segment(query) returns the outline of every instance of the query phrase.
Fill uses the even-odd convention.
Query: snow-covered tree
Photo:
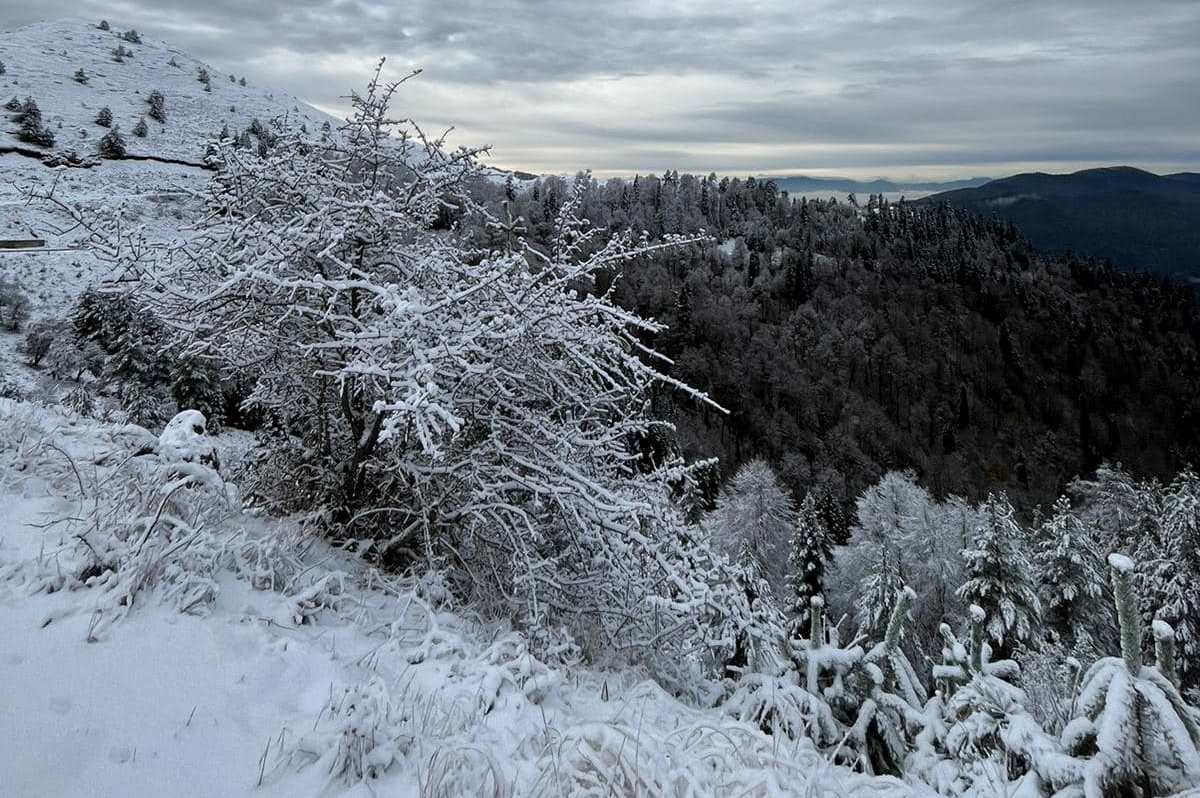
[[[1005,494],[990,494],[981,509],[981,521],[971,548],[963,551],[967,572],[967,580],[957,591],[960,598],[983,609],[987,616],[986,631],[999,657],[1007,657],[1019,643],[1030,640],[1040,623],[1041,607],[1033,579],[1033,568],[1025,552],[1025,536],[1016,519],[1014,510]]]
[[[528,630],[543,653],[557,645],[564,628],[589,653],[627,656],[635,651],[678,665],[684,640],[694,649],[710,643],[705,619],[731,615],[720,558],[707,555],[671,500],[673,489],[690,475],[678,462],[643,462],[636,443],[664,425],[649,414],[649,389],[657,383],[690,390],[656,370],[657,357],[639,336],[662,330],[594,290],[594,275],[700,238],[652,243],[627,232],[605,240],[582,220],[577,191],[556,216],[554,246],[485,251],[466,247],[452,224],[459,212],[485,214],[467,190],[480,173],[476,151],[449,149],[410,124],[393,124],[388,111],[396,87],[375,77],[364,94],[353,96],[353,115],[338,135],[314,142],[293,131],[265,158],[216,142],[206,213],[192,241],[153,245],[134,232],[114,240],[110,228],[97,229],[98,242],[119,263],[138,297],[170,331],[174,354],[211,358],[223,370],[252,381],[247,405],[285,420],[290,433],[266,459],[288,478],[246,487],[270,493],[277,506],[309,512],[333,534],[373,539],[376,555],[393,565],[445,569],[460,595],[485,611],[513,618]]]
[[[718,498],[716,508],[705,521],[716,547],[733,560],[746,552],[757,560],[759,571],[767,581],[776,596],[786,596],[788,592],[786,582],[789,545],[797,522],[794,501],[770,465],[763,460],[752,460],[740,467]]]
[[[97,145],[100,156],[109,159],[120,159],[125,157],[127,153],[125,142],[120,133],[119,126],[114,126],[101,138]]]
[[[143,138],[148,135],[148,126],[147,126],[144,118],[140,118],[132,129],[133,135]]]
[[[897,598],[905,588],[905,583],[900,571],[899,558],[891,545],[883,544],[877,548],[877,559],[871,570],[863,577],[859,587],[859,597],[855,617],[860,633],[871,639],[879,639],[883,636],[896,605]]]
[[[1173,628],[1182,665],[1180,670],[1186,683],[1193,684],[1200,680],[1200,475],[1190,469],[1184,469],[1164,492],[1160,539],[1140,548],[1139,556],[1147,559],[1139,568],[1138,588],[1143,592],[1142,616],[1144,622],[1164,621]]]
[[[788,564],[789,607],[795,626],[802,630],[808,628],[810,621],[810,607],[813,597],[822,597],[826,564],[832,553],[833,543],[829,532],[819,512],[816,496],[810,491],[800,505],[792,538]]]
[[[147,102],[149,106],[148,115],[153,119],[161,123],[165,124],[166,120],[165,107],[165,98],[162,92],[158,90],[154,90],[148,95]]]
[[[87,73],[81,68],[76,70],[73,76],[73,80],[81,84],[87,84],[89,80]]]
[[[103,127],[111,127],[113,119],[111,109],[107,106],[103,106],[97,114],[95,121],[96,124]]]
[[[1088,530],[1072,510],[1069,499],[1064,496],[1056,501],[1051,516],[1041,525],[1035,547],[1034,562],[1041,591],[1047,625],[1069,645],[1078,644],[1089,645],[1095,637],[1102,646],[1112,636],[1107,633],[1111,623],[1107,610],[1105,570],[1102,559]]]
[[[1195,709],[1187,705],[1170,677],[1170,667],[1143,665],[1142,642],[1142,621],[1133,582],[1134,563],[1122,554],[1109,555],[1120,630],[1121,656],[1103,658],[1094,664],[1084,678],[1078,704],[1082,715],[1064,730],[1063,743],[1068,753],[1082,760],[1082,765],[1073,769],[1057,768],[1066,776],[1082,782],[1083,792],[1088,798],[1111,795],[1165,795],[1200,786],[1200,732]],[[1174,639],[1173,630],[1160,621],[1161,638]]]

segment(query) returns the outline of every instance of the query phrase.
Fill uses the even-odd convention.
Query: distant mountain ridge
[[[772,180],[780,190],[793,194],[842,192],[867,195],[875,193],[892,194],[902,194],[906,192],[942,192],[956,189],[982,186],[993,179],[988,177],[978,177],[944,182],[930,181],[895,181],[883,178],[864,181],[838,177],[819,177],[800,175],[779,177],[766,175],[762,178]]]
[[[982,186],[946,191],[924,198],[921,202],[943,202],[984,215],[992,215],[1011,221],[1037,248],[1054,253],[1069,251],[1097,258],[1109,258],[1117,267],[1128,270],[1142,270],[1193,280],[1200,280],[1200,173],[1188,172],[1160,175],[1126,165],[1083,170],[1069,174],[1026,173],[992,181]]]

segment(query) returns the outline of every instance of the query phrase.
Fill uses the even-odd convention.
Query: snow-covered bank
[[[817,787],[839,794],[910,795],[912,790],[891,779],[868,779],[831,766],[805,742],[795,745],[724,717],[717,710],[687,706],[637,675],[542,664],[529,654],[520,635],[439,603],[438,587],[385,576],[346,553],[305,537],[288,521],[270,522],[235,510],[204,538],[229,544],[213,574],[217,587],[211,600],[178,612],[162,586],[146,588],[113,623],[97,623],[103,587],[79,577],[81,521],[105,484],[146,438],[135,430],[29,404],[0,399],[0,491],[6,510],[0,523],[0,628],[5,629],[0,675],[6,688],[0,715],[5,796],[275,795],[805,795]],[[262,557],[250,568],[233,551],[252,541]],[[279,580],[263,579],[272,566]]]

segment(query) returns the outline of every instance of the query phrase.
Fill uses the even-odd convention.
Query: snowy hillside
[[[7,70],[0,78],[0,102],[31,97],[37,102],[46,124],[55,137],[54,150],[76,149],[81,155],[93,154],[106,129],[95,122],[102,107],[110,108],[114,124],[120,127],[130,154],[201,162],[206,141],[226,126],[234,133],[247,128],[255,118],[266,124],[279,116],[314,129],[326,121],[339,122],[286,93],[233,80],[216,65],[206,64],[165,43],[143,35],[137,44],[121,37],[126,28],[114,23],[110,31],[99,30],[94,23],[56,20],[0,33],[0,58]],[[157,90],[165,96],[165,123],[148,118],[150,93]],[[6,120],[0,145],[18,146],[15,126]],[[135,125],[144,117],[149,130],[144,138],[131,135]],[[119,47],[130,52],[115,62],[113,50]],[[202,70],[208,71],[210,91],[199,79]],[[79,69],[86,77],[85,84],[73,78]]]
[[[453,608],[439,584],[391,577],[322,542],[290,520],[270,520],[235,509],[236,489],[223,482],[196,484],[189,506],[211,519],[179,541],[184,558],[139,588],[129,584],[157,570],[168,553],[149,546],[140,554],[80,517],[134,506],[111,503],[127,483],[151,487],[168,466],[166,454],[132,457],[154,438],[138,427],[98,422],[71,412],[0,399],[0,499],[7,509],[0,523],[0,677],[7,687],[0,711],[0,770],[4,796],[235,796],[393,795],[397,796],[760,795],[862,794],[883,798],[926,794],[889,779],[869,779],[829,765],[807,742],[781,743],[748,724],[685,705],[635,674],[549,667],[530,654],[520,635]],[[244,440],[224,435],[217,445],[229,472],[235,472]],[[358,780],[373,775],[371,789]]]

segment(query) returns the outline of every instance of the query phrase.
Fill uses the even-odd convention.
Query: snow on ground
[[[75,149],[81,154],[92,154],[106,129],[95,124],[96,115],[105,105],[112,110],[114,124],[121,128],[130,154],[201,161],[206,140],[219,132],[225,123],[234,132],[246,128],[255,117],[265,124],[283,115],[296,125],[305,124],[313,130],[327,120],[336,126],[338,121],[285,93],[230,81],[229,75],[165,43],[145,36],[139,45],[120,38],[127,27],[114,20],[110,32],[96,28],[97,21],[67,20],[39,23],[0,33],[0,60],[6,64],[6,74],[0,77],[0,104],[12,97],[36,99],[46,124],[56,137],[55,150]],[[166,124],[145,118],[150,132],[144,139],[133,136],[131,130],[148,111],[147,97],[156,89],[165,95]],[[16,126],[8,122],[6,113],[0,144],[17,144]],[[134,54],[118,63],[113,60],[112,50],[120,45]],[[210,73],[211,92],[197,78],[202,67]],[[87,84],[76,82],[72,76],[80,68],[88,75]]]
[[[102,590],[76,573],[87,554],[77,536],[96,541],[102,533],[81,521],[139,447],[155,438],[151,432],[80,417],[60,409],[0,399],[0,617],[0,678],[6,689],[0,708],[0,770],[4,796],[315,795],[806,795],[818,788],[844,795],[912,795],[911,789],[891,779],[870,780],[830,766],[805,744],[790,745],[711,710],[687,706],[636,674],[541,664],[528,653],[519,634],[442,602],[437,584],[389,576],[305,533],[293,521],[265,519],[234,507],[203,539],[220,552],[268,552],[247,569],[244,555],[225,557],[215,573],[216,600],[180,612],[156,586],[137,594],[132,607],[111,623],[98,622]],[[218,438],[218,447],[243,445]]]

